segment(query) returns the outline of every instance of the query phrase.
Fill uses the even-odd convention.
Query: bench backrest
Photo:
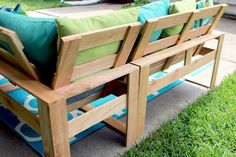
[[[56,89],[67,85],[72,83],[77,80],[93,74],[97,72],[105,69],[114,68],[122,65],[126,63],[129,57],[133,47],[138,35],[141,28],[141,24],[137,22],[135,23],[129,24],[105,29],[93,32],[69,36],[61,38],[61,42],[60,47],[57,68],[53,81],[52,88]],[[118,51],[116,54],[108,55],[90,62],[79,65],[76,65],[76,57],[79,52],[83,50],[100,46],[111,43],[117,42],[118,41],[122,41],[122,42]]]
[[[145,56],[156,52],[169,47],[182,43],[186,41],[206,34],[211,32],[215,27],[219,21],[224,12],[227,5],[218,5],[211,7],[197,10],[193,12],[182,13],[165,16],[166,17],[155,18],[147,20],[141,33],[141,36],[137,46],[134,49],[132,55],[131,60],[136,60]],[[149,42],[152,34],[157,30],[165,29],[174,26],[181,25],[179,24],[184,24],[184,27],[181,33],[163,38],[153,42]],[[212,17],[212,21],[208,24],[199,28],[193,28],[194,22],[197,20],[202,19],[207,17]],[[169,59],[163,62],[173,62],[175,61],[173,59],[169,60]],[[165,64],[166,63],[162,63],[163,67],[160,67],[162,70]]]
[[[2,27],[0,27],[0,45],[3,45],[1,46],[0,47],[0,58],[5,61],[9,63],[19,69],[23,71],[31,77],[37,80],[39,79],[38,75],[34,66],[34,65],[29,62],[25,55],[23,51],[23,46],[15,32],[12,31]]]

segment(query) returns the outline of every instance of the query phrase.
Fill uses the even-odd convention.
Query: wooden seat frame
[[[23,52],[23,47],[16,33],[5,28],[0,27],[0,39],[7,43],[15,54],[8,53],[6,49],[0,47],[0,74],[7,78],[11,82],[0,86],[0,102],[18,117],[24,121],[32,128],[42,136],[45,157],[70,157],[69,139],[77,134],[98,123],[103,121],[116,130],[126,135],[126,146],[134,143],[141,135],[135,130],[138,130],[137,126],[139,119],[138,112],[138,100],[139,68],[131,64],[126,64],[128,58],[141,28],[141,23],[135,23],[114,27],[92,32],[69,36],[61,38],[60,48],[58,55],[57,69],[53,81],[51,88],[41,83],[37,74],[34,70],[33,65],[28,61]],[[101,97],[102,92],[99,91],[67,106],[67,99],[88,91],[124,76],[127,78],[127,90],[123,93],[119,95],[115,99],[95,108],[90,105],[91,102]],[[82,50],[118,41],[122,41],[118,52],[114,54],[97,59],[81,65],[76,65],[76,55]],[[34,115],[28,110],[22,106],[6,93],[16,88],[22,88],[37,98],[38,101],[39,115]],[[127,108],[127,112],[126,124],[110,116],[120,112],[123,108]],[[67,113],[76,109],[80,109],[86,112],[82,115],[67,122]]]
[[[225,10],[228,5],[218,5],[216,6],[197,10],[193,12],[175,14],[164,17],[147,20],[141,33],[141,37],[138,44],[134,49],[132,56],[132,64],[140,67],[139,99],[139,107],[142,111],[146,110],[147,99],[147,95],[151,94],[180,78],[210,62],[214,61],[214,66],[210,85],[209,88],[214,88],[218,69],[221,52],[224,38],[224,33],[213,31],[213,30],[219,21]],[[184,24],[183,31],[179,34],[171,36],[149,43],[151,35],[157,30],[168,28],[180,24]],[[185,65],[168,73],[162,77],[149,82],[149,76],[154,73],[161,71],[164,71],[172,65],[183,60]],[[214,18],[213,19],[212,23],[202,27],[195,29],[192,28],[195,20],[198,20],[209,16]],[[218,42],[216,49],[203,48],[204,43],[215,38]],[[144,114],[141,119],[145,121],[139,122],[139,128],[144,129],[146,115]],[[192,56],[201,55],[199,59],[192,61]],[[200,86],[201,84],[193,81]]]

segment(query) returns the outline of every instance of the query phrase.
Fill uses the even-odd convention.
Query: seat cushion
[[[171,4],[169,10],[169,14],[182,13],[188,12],[196,10],[196,0],[183,0],[181,1],[175,2]],[[170,28],[164,29],[164,35],[166,36],[170,36],[178,34],[181,32],[184,26],[184,24],[180,24],[182,25],[175,26]]]
[[[41,78],[42,82],[43,82],[49,85],[52,77],[52,75],[55,71],[56,60],[57,56],[56,48],[57,38],[57,32],[55,19],[49,18],[35,18],[22,15],[15,14],[3,11],[0,11],[0,25],[6,28],[16,32],[24,47],[23,51],[31,63],[35,64],[40,73]]]
[[[139,8],[132,8],[130,9],[126,9],[102,15],[83,18],[70,18],[66,17],[60,18],[57,19],[57,25],[59,36],[62,37],[81,33],[95,31],[97,30],[129,23],[135,22],[137,21],[139,12]],[[120,41],[112,43],[80,51],[77,56],[76,61],[77,65],[89,62],[108,55],[113,54],[117,52],[120,46]]]
[[[214,0],[201,0],[197,2],[196,5],[196,9],[200,9],[214,6],[213,1]],[[212,18],[213,17],[208,17],[198,20],[196,20],[194,24],[194,28],[198,28],[206,25],[209,24]]]
[[[142,6],[140,10],[140,15],[139,13],[138,21],[142,23],[143,24],[145,24],[145,22],[147,19],[160,17],[163,16],[168,15],[168,13],[170,2],[169,0],[161,0],[159,1],[153,2]],[[155,31],[154,33],[151,37],[150,41],[152,42],[158,39],[159,38],[162,31],[163,30],[157,30],[159,31]]]

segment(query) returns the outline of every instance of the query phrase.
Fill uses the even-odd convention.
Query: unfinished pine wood
[[[68,122],[69,128],[69,138],[85,130],[91,126],[108,118],[116,113],[120,112],[122,109],[126,107],[126,95],[122,95],[122,96],[116,98],[106,103],[101,106],[94,108],[94,109],[87,112],[78,117],[73,119]]]
[[[4,106],[8,109],[18,117],[24,121],[33,129],[37,132],[40,133],[40,129],[39,120],[37,116],[32,114],[31,112],[17,102],[9,96],[3,91],[0,88],[0,101],[3,105]]]
[[[44,156],[47,157],[70,157],[70,151],[68,133],[67,113],[66,104],[66,99],[62,99],[57,101],[50,104],[48,104],[40,100],[39,103],[39,114],[41,133],[42,139],[44,152]]]
[[[177,35],[176,35],[164,38],[153,42],[149,43],[147,47],[145,48],[143,56],[146,55],[147,55],[162,49],[175,45],[179,38],[179,34]]]
[[[146,20],[144,27],[142,30],[140,39],[137,46],[135,48],[133,53],[132,51],[131,59],[134,60],[138,59],[142,57],[145,50],[148,44],[153,33],[156,28],[158,21],[157,19],[153,20],[147,19],[149,20]]]
[[[188,13],[179,13],[166,16],[157,18],[158,22],[158,26],[157,24],[155,30],[158,30],[171,27],[174,26],[186,23],[186,20],[187,22],[192,13],[190,12],[186,12]]]
[[[141,28],[141,24],[139,23],[135,23],[131,25],[130,25],[128,29],[125,37],[122,44],[120,49],[118,53],[118,55],[116,61],[114,65],[114,67],[117,67],[122,65],[126,63],[134,45],[139,33],[139,32]]]
[[[76,79],[81,78],[87,75],[92,74],[96,72],[101,71],[105,69],[109,69],[109,68],[113,67],[114,64],[117,57],[117,54],[113,54],[113,55],[106,56],[102,58],[80,65],[78,65],[74,67],[71,79],[71,81],[75,81]]]
[[[69,35],[69,37],[63,37],[61,40],[59,53],[58,62],[56,73],[53,80],[52,87],[54,89],[65,86],[69,84],[72,76],[73,69],[75,65],[76,60],[77,52],[79,48],[81,36],[77,36],[77,38],[73,37],[72,39]]]
[[[13,65],[17,66],[19,68],[22,70],[24,70],[25,73],[34,79],[39,80],[39,77],[37,73],[33,67],[32,68],[31,64],[26,57],[23,51],[23,46],[15,32],[12,31],[2,27],[0,27],[0,40],[4,41],[4,42],[8,43],[9,46],[12,52],[11,53],[1,48],[0,51],[0,56],[3,60],[4,59]],[[11,54],[12,53],[14,54]]]
[[[117,119],[113,118],[114,117],[110,117],[102,121],[105,123],[109,126],[120,132],[124,134],[126,134],[126,124]],[[91,105],[89,104],[87,105],[82,107],[83,110],[85,111],[89,111],[95,108]]]
[[[219,66],[220,59],[223,45],[224,37],[224,35],[220,36],[218,39],[218,43],[216,52],[215,57],[215,61],[213,69],[211,81],[210,86],[211,90],[212,89],[215,87],[217,75]]]
[[[187,65],[183,67],[173,71],[169,73],[165,76],[161,78],[156,79],[156,80],[151,82],[149,85],[148,94],[150,94],[164,87],[178,79],[184,76],[200,67],[208,63],[213,60],[214,60],[215,52],[216,51],[214,51],[210,53],[197,60],[196,60],[190,64]]]
[[[76,82],[61,88],[57,89],[58,92],[64,95],[68,98],[92,89],[96,87],[104,84],[121,77],[126,75],[138,69],[139,68],[135,66],[130,64],[125,64],[125,65],[112,69],[98,73],[98,74]]]
[[[145,118],[145,110],[141,110],[145,108],[145,107],[141,106],[144,104],[138,104],[138,100],[139,82],[139,70],[132,72],[128,75],[128,79],[127,81],[128,85],[127,102],[127,110],[126,125],[127,123],[126,130],[126,146],[128,146],[134,143],[139,138],[143,135],[144,125]]]
[[[179,40],[178,40],[177,44],[182,43],[186,40],[187,33],[188,34],[190,33],[190,29],[191,29],[197,16],[198,16],[199,11],[194,11],[190,16],[183,29],[181,33],[180,34]],[[179,57],[178,55],[174,55],[167,59],[165,65],[163,66],[163,70],[165,70],[170,67],[171,64]]]
[[[184,65],[187,65],[191,63],[192,56],[193,52],[193,49],[188,49],[190,50],[187,50],[185,54]]]
[[[177,54],[185,51],[186,50],[190,49],[199,45],[200,44],[205,43],[205,42],[219,37],[223,33],[216,31],[213,32],[208,34],[189,41],[187,41],[183,43],[177,45],[173,47],[167,48],[157,52],[150,55],[146,56],[145,57],[132,62],[133,64],[141,66],[141,67],[153,64],[167,58]]]
[[[138,114],[138,119],[139,117],[138,124],[138,128],[137,133],[138,131],[138,137],[141,137],[144,133],[145,124],[146,114],[147,95],[148,91],[147,92],[148,88],[147,89],[148,85],[150,69],[150,66],[145,66],[140,69],[140,76],[139,85],[138,108],[139,113]]]
[[[79,109],[84,106],[101,97],[101,92],[98,92],[94,94],[90,96],[89,96],[86,98],[74,103],[67,106],[67,112],[69,112],[73,111],[77,109]]]

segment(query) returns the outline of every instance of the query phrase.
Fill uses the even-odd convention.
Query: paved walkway
[[[148,110],[146,122],[145,135],[146,136],[152,131],[156,129],[161,122],[168,120],[172,118],[177,114],[181,112],[187,105],[203,94],[207,91],[205,88],[186,82],[185,82],[159,97],[148,104]],[[81,157],[85,156],[92,157],[108,157],[117,156],[121,153],[128,149],[123,146],[124,140],[123,136],[105,127],[106,128],[101,129],[71,146],[72,157]],[[236,21],[228,19],[222,19],[218,25],[217,30],[224,31],[226,32],[225,40],[217,81],[218,85],[222,80],[223,78],[231,73],[236,70],[236,25]],[[6,126],[0,122],[0,156],[9,157],[37,157],[38,155],[33,151],[13,132]],[[63,10],[66,15],[71,14],[75,14],[64,8],[57,9],[42,10],[40,12],[44,12],[45,14],[40,13],[41,16],[48,16],[45,13],[52,12],[56,16],[63,16],[58,14]],[[209,75],[211,70],[210,68],[197,75],[196,80],[206,83],[209,83]],[[113,6],[115,8],[110,10],[117,10],[117,6]],[[81,7],[76,7],[78,10],[79,11]],[[93,7],[91,6],[91,10],[93,11]],[[209,42],[209,46],[213,45]],[[38,12],[34,14],[38,14]]]

